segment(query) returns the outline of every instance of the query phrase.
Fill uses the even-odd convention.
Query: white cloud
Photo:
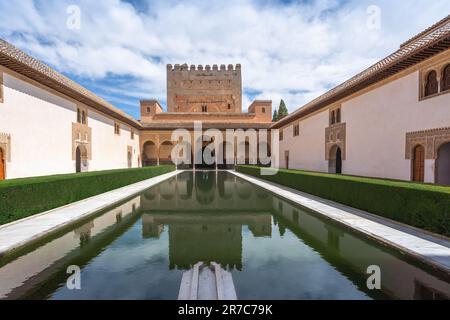
[[[412,6],[408,0],[351,1],[307,1],[282,5],[274,1],[259,2],[255,1],[150,1],[139,11],[129,3],[113,0],[81,1],[45,0],[37,1],[25,0],[12,2],[0,0],[0,36],[63,72],[91,82],[97,81],[103,86],[103,90],[115,95],[119,105],[123,95],[129,107],[130,96],[136,99],[136,111],[139,98],[165,97],[165,63],[210,64],[242,63],[244,89],[260,92],[256,97],[272,99],[277,107],[280,98],[284,98],[291,111],[369,66],[398,48],[399,44],[450,13],[450,2],[418,0]],[[66,26],[67,6],[76,2],[81,8],[81,30],[69,30]],[[381,30],[370,30],[367,26],[368,16],[366,10],[370,4],[381,7]],[[130,79],[122,89],[103,83],[118,76]],[[246,108],[250,101],[247,95],[243,100]]]

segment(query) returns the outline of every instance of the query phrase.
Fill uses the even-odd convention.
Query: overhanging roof
[[[420,33],[403,44],[399,50],[380,61],[362,72],[305,105],[293,113],[272,125],[272,128],[279,128],[291,122],[299,119],[328,106],[359,91],[390,77],[450,48],[450,15],[431,27]]]
[[[38,82],[56,91],[87,105],[101,112],[111,116],[128,124],[138,129],[141,129],[141,124],[132,117],[104,100],[80,85],[43,63],[5,41],[0,38],[0,65]]]

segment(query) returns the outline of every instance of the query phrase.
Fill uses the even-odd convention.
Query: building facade
[[[141,119],[138,121],[59,73],[4,41],[0,41],[0,179],[155,165],[173,162],[172,151],[177,142],[173,135],[174,130],[183,129],[191,135],[190,147],[200,143],[202,151],[218,137],[208,136],[210,129],[218,129],[222,138],[213,168],[220,168],[218,162],[225,163],[224,168],[229,168],[237,162],[253,163],[250,159],[258,150],[250,149],[247,137],[242,141],[227,141],[226,132],[230,129],[257,133],[262,130],[280,129],[279,150],[273,148],[272,153],[279,156],[281,167],[288,168],[450,185],[450,15],[406,42],[394,53],[340,85],[312,101],[278,122],[272,123],[272,101],[254,101],[246,112],[242,112],[242,82],[240,65],[189,66],[185,65],[167,65],[167,111],[155,100],[140,101]],[[195,125],[201,121],[202,127],[200,138],[194,135]],[[237,149],[243,144],[245,153],[238,156]],[[195,161],[198,155],[191,153],[191,160]],[[200,167],[206,166],[201,158]]]
[[[121,168],[138,167],[140,162],[139,136],[141,127],[140,123],[62,75],[4,41],[0,42],[0,179],[6,179],[101,170]]]
[[[280,167],[315,171],[405,180],[450,185],[450,16],[400,46],[399,50],[371,67],[299,109],[272,127],[280,130]]]

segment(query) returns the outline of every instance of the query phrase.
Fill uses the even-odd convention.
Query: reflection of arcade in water
[[[188,212],[192,213],[218,211],[229,213],[242,213],[267,211],[271,206],[271,195],[264,191],[228,173],[222,172],[205,171],[196,173],[190,172],[185,172],[177,176],[171,180],[152,188],[143,194],[141,198],[141,207],[143,211],[153,211],[155,210],[167,212]]]
[[[195,174],[187,171],[168,183],[162,184],[151,189],[141,197],[141,207],[144,213],[142,218],[143,228],[143,237],[148,238],[158,238],[166,226],[168,227],[170,268],[188,269],[199,261],[209,262],[214,261],[231,269],[242,270],[242,238],[243,226],[247,226],[255,237],[271,237],[271,224],[272,220],[270,211],[271,203],[271,196],[256,189],[245,181],[238,180],[230,174],[211,172],[203,172]]]

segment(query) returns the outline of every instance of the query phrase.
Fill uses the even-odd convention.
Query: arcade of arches
[[[236,164],[261,164],[258,160],[257,156],[259,152],[258,147],[254,147],[253,151],[250,144],[247,140],[239,143],[235,140],[234,152],[230,152],[233,144],[224,140],[219,146],[217,150],[211,154],[214,157],[221,157],[221,161],[216,160],[211,164],[206,164],[204,158],[201,164],[197,164],[196,168],[212,169],[216,168],[223,169],[228,169],[232,167]],[[172,150],[178,142],[171,141],[169,137],[159,136],[154,136],[142,143],[142,166],[149,166],[165,164],[172,164],[175,159],[172,159]],[[214,138],[210,138],[212,140],[199,142],[202,146],[202,155],[204,152],[208,145],[214,142]],[[190,145],[187,146],[191,151],[190,159],[193,164],[194,160],[193,140]],[[267,156],[270,157],[270,144],[268,144],[267,151]],[[184,158],[184,154],[179,154],[180,159]],[[187,167],[192,169],[192,165]]]

